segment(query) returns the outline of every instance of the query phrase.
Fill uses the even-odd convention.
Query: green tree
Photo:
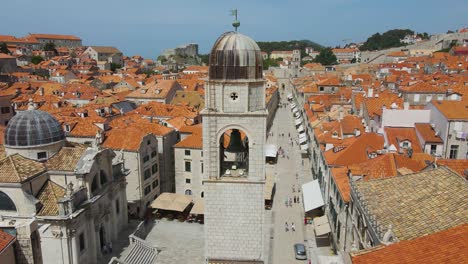
[[[56,47],[54,43],[50,42],[47,43],[43,46],[43,50],[46,51],[54,51],[54,52],[56,51]]]
[[[316,57],[314,60],[314,61],[323,65],[332,65],[337,64],[337,59],[333,52],[331,48],[325,48],[320,51],[320,52]]]
[[[0,43],[0,53],[10,54],[10,51],[9,51],[7,46],[6,43]]]
[[[112,63],[111,62],[110,67],[111,71],[115,72],[116,70],[121,68],[121,65],[120,64]]]
[[[407,29],[394,29],[383,33],[384,34],[377,33],[368,38],[364,44],[360,48],[361,52],[362,51],[370,50],[369,51],[385,49],[395,47],[403,46],[406,45],[399,40],[402,39],[407,35],[413,35],[414,31]]]
[[[31,59],[31,63],[35,64],[36,65],[43,61],[44,61],[43,57],[39,56],[33,56]]]

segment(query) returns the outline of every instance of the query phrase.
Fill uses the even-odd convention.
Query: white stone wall
[[[430,123],[430,110],[417,110],[383,109],[382,118],[382,127],[414,127],[416,123]]]
[[[175,171],[176,193],[180,194],[184,194],[187,189],[191,190],[193,199],[202,199],[201,195],[204,191],[204,187],[202,183],[203,177],[202,169],[203,157],[201,156],[202,150],[200,149],[196,149],[174,148],[175,162]],[[191,161],[191,172],[185,172],[185,161]],[[185,150],[190,150],[190,155],[185,155]],[[191,183],[186,183],[186,179],[190,179]]]
[[[263,237],[262,232],[264,228],[264,184],[260,183],[238,182],[205,182],[206,193],[205,196],[205,253],[208,258],[217,259],[230,259],[263,260]]]

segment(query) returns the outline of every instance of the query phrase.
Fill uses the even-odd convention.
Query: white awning
[[[328,233],[331,232],[331,231],[327,215],[323,215],[325,216],[315,218],[313,219],[315,232],[316,236],[320,236]]]
[[[303,125],[300,125],[297,129],[297,130],[299,133],[304,132],[304,128]]]
[[[204,213],[204,200],[200,199],[200,200],[195,201],[194,205],[191,210],[190,213],[190,214],[203,215]]]
[[[289,93],[287,96],[288,99],[293,99],[293,97],[292,93]]]
[[[276,145],[270,144],[266,144],[264,148],[265,148],[265,156],[268,157],[275,157],[277,156],[277,152],[278,150]]]
[[[303,121],[303,119],[302,118],[299,118],[295,119],[295,124],[297,125],[301,125]]]
[[[292,109],[293,114],[294,113],[297,113],[299,111],[296,107]]]
[[[308,144],[301,144],[300,146],[301,150],[307,150],[308,148]]]
[[[163,193],[153,201],[150,206],[151,208],[174,211],[183,212],[192,201],[192,197],[187,195],[171,193]]]
[[[324,205],[324,203],[320,189],[319,183],[318,180],[313,180],[315,181],[312,181],[302,185],[303,203],[305,212],[307,212],[320,207]]]
[[[290,105],[291,109],[295,108],[297,105],[294,103],[293,103]]]

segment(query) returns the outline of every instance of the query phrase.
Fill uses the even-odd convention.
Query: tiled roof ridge
[[[11,163],[13,167],[15,175],[16,175],[20,182],[22,181],[21,177],[18,172],[17,165],[16,167],[16,163],[13,158],[13,157],[17,155],[20,156],[18,153],[16,153],[12,155],[7,157]]]

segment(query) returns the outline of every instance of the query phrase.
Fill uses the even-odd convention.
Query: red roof
[[[409,264],[437,264],[442,263],[446,264],[453,263],[465,263],[468,258],[468,224],[464,224],[453,228],[417,238],[412,240],[408,240],[387,246],[382,247],[378,247],[369,251],[360,252],[351,256],[353,264],[381,263],[392,264],[402,263]]]
[[[8,246],[12,244],[16,239],[15,237],[7,233],[2,230],[0,230],[0,253],[7,248],[8,248]]]

